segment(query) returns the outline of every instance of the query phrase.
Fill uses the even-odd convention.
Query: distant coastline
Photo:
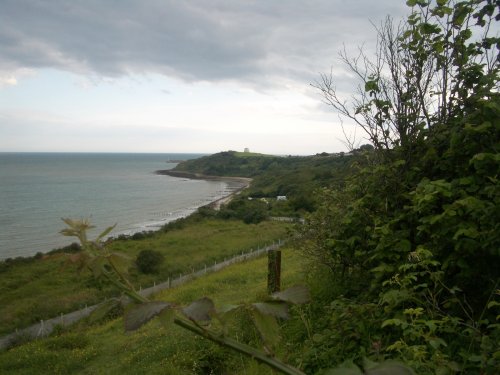
[[[206,206],[213,208],[217,210],[220,209],[221,205],[229,203],[233,196],[241,192],[241,191],[249,186],[252,180],[251,178],[243,177],[221,176],[206,175],[202,174],[183,171],[165,170],[158,170],[154,172],[159,175],[167,175],[173,177],[202,180],[219,181],[227,182],[231,189],[231,193],[228,195],[214,201]]]
[[[2,227],[0,234],[0,260],[9,258],[28,257],[70,245],[72,240],[59,234],[63,226],[60,217],[90,218],[97,228],[119,222],[111,236],[127,235],[160,229],[166,223],[191,214],[197,209],[231,193],[234,185],[223,181],[198,181],[173,178],[161,178],[153,171],[174,166],[171,160],[189,160],[197,158],[202,154],[184,154],[172,153],[150,154],[124,153],[0,153],[0,189],[2,196],[0,203],[0,220]]]
[[[235,182],[240,182],[248,185],[252,180],[251,178],[241,177],[223,176],[219,176],[207,175],[183,171],[177,171],[169,169],[170,170],[159,170],[155,171],[156,174],[161,175],[166,175],[174,177],[186,178],[190,179],[209,180]]]

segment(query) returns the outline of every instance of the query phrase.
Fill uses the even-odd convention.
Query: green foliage
[[[148,274],[149,273],[156,273],[158,272],[162,262],[164,261],[164,255],[160,252],[153,250],[147,249],[143,250],[138,254],[135,262],[140,272]]]
[[[5,262],[6,268],[0,275],[0,333],[6,334],[46,319],[89,306],[116,295],[116,289],[109,284],[95,281],[89,270],[79,269],[80,262],[71,262],[78,260],[78,250],[65,253],[46,254],[39,259],[25,258],[21,261]],[[119,252],[127,255],[133,262],[142,250],[153,249],[168,257],[169,261],[161,263],[158,273],[148,274],[137,272],[135,267],[131,269],[129,277],[135,285],[148,286],[192,271],[192,267],[199,269],[227,258],[285,237],[288,224],[268,221],[255,225],[248,225],[236,220],[225,221],[218,219],[193,216],[170,223],[163,230],[146,235],[138,240],[128,238],[114,239],[106,244],[112,252]]]
[[[261,353],[251,348],[235,343],[230,339],[225,337],[227,333],[227,327],[236,310],[246,312],[255,326],[263,342],[267,355],[271,354],[281,338],[277,319],[288,319],[289,304],[300,304],[309,302],[309,294],[306,288],[302,286],[296,286],[287,290],[271,295],[268,301],[262,302],[233,305],[217,311],[212,299],[205,297],[201,298],[184,307],[174,304],[160,301],[146,302],[135,305],[126,312],[124,319],[126,331],[136,330],[156,316],[160,316],[160,321],[167,329],[171,329],[173,324],[179,325],[224,346],[234,349],[244,354],[249,354],[257,358],[261,358]],[[209,328],[204,326],[210,322],[215,317],[222,325],[222,329],[213,325]],[[184,319],[197,323],[194,328]],[[184,318],[177,318],[180,314]]]
[[[184,161],[176,166],[174,170],[213,176],[227,176],[250,177],[255,175],[279,158],[275,156],[260,154],[240,153],[233,151],[226,151],[196,159]]]
[[[69,227],[61,231],[62,235],[75,236],[80,240],[82,248],[82,254],[78,254],[78,260],[82,262],[82,266],[90,269],[96,279],[104,279],[117,288],[135,304],[128,308],[124,317],[126,331],[136,330],[156,316],[161,316],[160,322],[168,328],[175,324],[196,334],[265,364],[283,373],[293,375],[302,375],[301,371],[282,362],[274,356],[273,349],[279,341],[279,327],[276,318],[287,318],[288,304],[292,302],[308,302],[308,293],[301,287],[296,287],[291,291],[286,291],[271,296],[272,302],[248,304],[240,305],[243,309],[250,312],[254,323],[263,341],[265,352],[259,350],[226,336],[225,330],[217,330],[211,327],[205,327],[204,324],[212,320],[212,316],[217,316],[219,321],[224,322],[227,310],[219,315],[211,298],[204,297],[191,303],[189,306],[182,308],[172,303],[160,301],[151,301],[136,292],[126,275],[128,270],[121,254],[110,252],[107,248],[106,244],[100,241],[114,228],[108,228],[93,241],[88,240],[86,231],[92,227],[88,220],[82,220],[62,219]],[[97,313],[102,316],[102,310]]]
[[[371,63],[363,53],[358,59],[343,59],[360,79],[360,97],[349,104],[337,96],[332,82],[325,77],[321,89],[328,101],[343,114],[360,125],[374,146],[374,150],[365,147],[348,157],[340,155],[318,155],[306,158],[284,158],[228,152],[180,165],[179,170],[212,175],[253,176],[253,185],[220,212],[221,216],[244,218],[244,213],[269,214],[275,208],[246,199],[285,195],[289,198],[283,211],[313,211],[296,231],[297,246],[310,262],[307,269],[316,301],[306,308],[288,306],[288,302],[301,301],[304,293],[288,290],[262,302],[248,301],[217,310],[213,301],[191,291],[177,297],[180,305],[156,301],[132,307],[126,314],[126,327],[136,329],[156,316],[171,336],[176,334],[172,323],[235,349],[241,348],[226,335],[241,319],[246,329],[252,321],[255,329],[240,330],[238,337],[255,345],[262,338],[267,359],[285,350],[279,344],[279,336],[289,334],[297,340],[287,348],[293,363],[311,373],[412,373],[406,367],[386,361],[395,358],[409,364],[418,374],[496,374],[500,366],[500,298],[498,265],[500,261],[500,191],[498,180],[500,169],[500,115],[498,37],[490,35],[494,22],[500,19],[498,3],[490,1],[406,1],[413,11],[399,29],[389,20],[379,28],[380,47],[376,62]],[[84,260],[95,276],[112,280],[127,267],[122,258],[100,248],[97,242],[85,250],[90,255]],[[201,343],[202,354],[191,347],[178,363],[193,363],[191,372],[223,372],[225,353]],[[144,350],[133,355],[129,362],[152,366],[140,354],[161,362],[161,353],[144,339]],[[228,281],[236,296],[245,287],[237,276]],[[82,238],[83,227],[71,222],[72,234]],[[283,332],[278,329],[284,317],[290,317]],[[140,242],[147,247],[152,236],[144,235]],[[247,353],[257,356],[264,353],[246,348]],[[214,217],[214,212],[204,211],[199,216]],[[185,221],[164,229],[168,233]],[[309,199],[318,190],[318,199]],[[127,285],[118,278],[121,289]]]
[[[225,219],[237,219],[241,220],[247,224],[257,224],[268,218],[269,214],[269,210],[268,203],[258,200],[238,199],[234,199],[227,205],[222,207],[216,216]]]
[[[68,332],[17,347],[0,353],[0,373],[13,374],[35,374],[58,373],[50,369],[54,362],[60,361],[62,369],[61,374],[73,373],[104,374],[114,375],[121,374],[158,374],[199,375],[203,374],[244,373],[250,375],[273,375],[272,369],[235,353],[175,325],[165,328],[159,321],[160,316],[131,334],[123,332],[123,319],[114,319],[103,324],[90,326],[79,324]],[[205,295],[212,295],[216,306],[225,306],[230,304],[253,303],[265,294],[266,258],[262,257],[245,262],[233,265],[220,271],[192,281],[181,286],[163,291],[158,297],[163,300],[177,301],[186,306]],[[231,317],[232,323],[228,328],[238,340],[255,346],[260,344],[258,333],[251,329],[252,324],[248,316]],[[284,269],[282,274],[284,287],[302,282],[300,271],[301,258],[286,248],[283,252]],[[88,343],[85,349],[63,350],[51,364],[43,362],[47,357],[46,341],[51,339],[51,346],[62,346],[55,341],[64,340],[66,335],[71,336],[70,341],[77,337],[82,338],[82,343]],[[286,359],[289,337],[285,335],[276,355]],[[75,366],[72,370],[64,371],[63,363],[71,363]]]
[[[347,361],[336,367],[336,368],[327,370],[322,374],[329,375],[364,375],[362,374],[371,375],[414,375],[414,372],[406,366],[400,363],[394,362],[386,362],[379,364],[373,362],[365,359],[363,370],[351,361]]]
[[[323,300],[324,307],[314,310],[310,319],[314,322],[318,314],[325,314],[332,319],[325,325],[313,324],[304,358],[308,367],[320,360],[320,366],[337,365],[350,358],[360,367],[363,356],[374,360],[398,358],[409,364],[420,374],[450,374],[454,373],[491,374],[498,372],[498,315],[493,309],[497,309],[500,255],[500,190],[498,179],[500,168],[500,97],[498,93],[499,61],[498,38],[489,35],[492,24],[500,19],[499,8],[490,1],[407,1],[414,11],[399,30],[389,21],[379,29],[380,45],[378,62],[370,64],[363,54],[360,58],[361,65],[346,59],[349,67],[363,77],[361,97],[353,103],[355,113],[340,101],[328,80],[324,80],[323,93],[341,113],[355,120],[367,133],[376,151],[359,165],[360,171],[349,179],[343,189],[324,189],[320,195],[321,206],[296,233],[303,254],[332,272],[330,288],[338,292]],[[387,70],[378,69],[380,60],[387,64]],[[331,353],[327,358],[320,356],[324,352]]]
[[[92,361],[96,356],[98,350],[89,339],[87,335],[79,333],[71,333],[53,337],[42,341],[37,341],[18,347],[12,354],[8,352],[3,356],[0,366],[2,372],[12,374],[48,373],[55,374],[63,374],[74,373],[82,370],[88,362]]]
[[[302,360],[304,364],[304,368],[307,373],[315,373],[321,369],[335,367],[349,358],[361,364],[363,357],[369,357],[376,360],[382,360],[386,357],[382,353],[384,337],[380,328],[382,312],[376,303],[367,303],[343,297],[338,297],[328,305],[322,306],[319,301],[315,310],[311,311],[309,319],[312,323],[311,334],[304,342]]]
[[[451,373],[462,370],[468,373],[477,373],[478,368],[492,374],[500,366],[498,346],[491,342],[498,342],[500,331],[498,324],[499,316],[489,309],[497,307],[498,290],[491,291],[487,304],[476,319],[472,316],[476,313],[464,297],[465,293],[457,287],[450,288],[445,284],[446,278],[440,263],[433,259],[433,253],[423,248],[418,248],[411,256],[406,263],[400,266],[396,275],[384,283],[387,288],[381,296],[381,302],[387,315],[393,314],[393,318],[386,319],[382,324],[388,334],[396,339],[387,348],[387,352],[395,352],[420,373]]]
[[[265,198],[268,202],[268,211],[271,216],[297,216],[306,212],[313,212],[317,204],[314,194],[315,189],[332,186],[342,186],[346,177],[350,172],[350,165],[361,157],[357,152],[356,155],[330,154],[325,153],[313,156],[301,157],[283,157],[264,155],[249,156],[230,151],[188,161],[177,166],[173,171],[183,171],[205,175],[238,176],[252,177],[252,182],[250,186],[239,194],[233,201],[244,201],[249,197],[254,199]],[[260,208],[261,213],[255,213],[259,209],[256,203],[241,202],[234,204],[222,213],[219,217],[244,219],[244,210],[249,212],[246,221],[255,222],[262,220],[264,210]],[[287,201],[276,202],[276,196],[287,196]],[[233,207],[238,203],[239,207]],[[367,152],[367,147],[363,148]]]

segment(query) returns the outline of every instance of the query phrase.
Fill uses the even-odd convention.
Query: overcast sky
[[[111,0],[0,0],[0,151],[146,152],[188,152],[211,153],[227,150],[242,150],[247,146],[251,151],[275,154],[310,154],[345,150],[337,115],[321,102],[321,96],[309,85],[332,68],[339,85],[347,91],[355,85],[337,58],[343,44],[353,50],[364,43],[368,47],[374,44],[374,29],[370,22],[379,23],[387,14],[399,19],[409,12],[404,0],[279,0],[227,1]]]

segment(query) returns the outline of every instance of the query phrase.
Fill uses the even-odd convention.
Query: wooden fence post
[[[269,250],[268,253],[268,281],[267,285],[268,293],[271,294],[280,291],[281,266],[281,250]]]

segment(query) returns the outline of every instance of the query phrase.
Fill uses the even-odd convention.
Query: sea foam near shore
[[[116,237],[120,235],[132,235],[136,233],[148,231],[155,231],[160,229],[167,224],[178,219],[187,217],[198,210],[199,207],[208,206],[218,209],[221,203],[228,202],[234,194],[238,192],[248,185],[245,183],[221,179],[220,190],[205,199],[197,200],[192,206],[179,210],[171,212],[156,212],[151,215],[154,217],[158,217],[158,220],[151,220],[147,222],[141,223],[134,227],[119,232],[113,231],[110,235],[110,237]]]
[[[175,167],[169,160],[184,160],[200,156],[195,154],[86,154],[0,153],[0,260],[10,257],[29,256],[70,244],[75,239],[61,236],[58,232],[65,227],[60,217],[89,218],[96,228],[90,235],[91,237],[110,225],[118,223],[111,235],[130,234],[146,230],[155,230],[172,220],[189,215],[199,207],[232,193],[232,186],[224,181],[208,181],[157,175],[153,171]]]

